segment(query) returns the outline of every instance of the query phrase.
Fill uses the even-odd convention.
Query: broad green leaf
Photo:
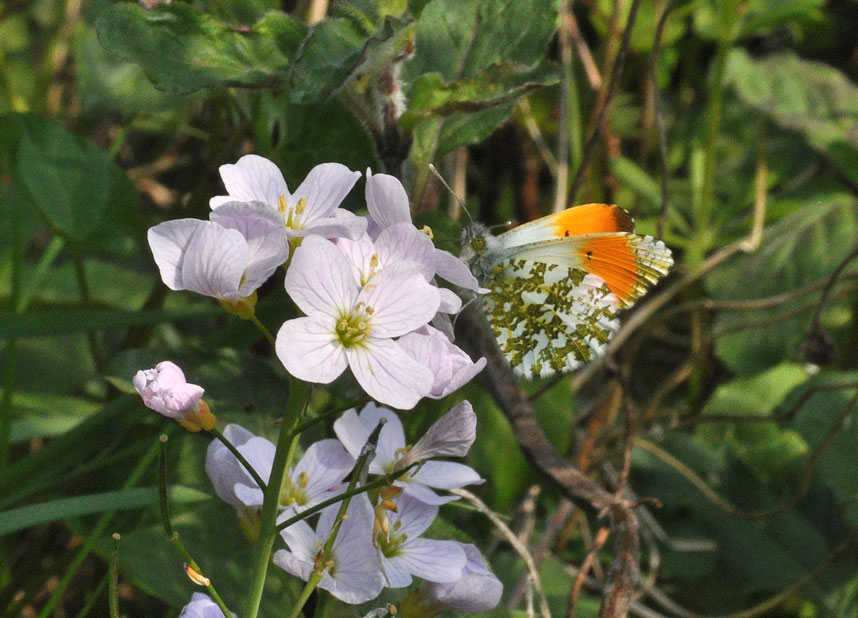
[[[379,70],[403,54],[412,45],[414,24],[387,18],[381,28],[370,35],[351,19],[331,18],[322,21],[313,27],[296,54],[289,84],[291,101],[300,104],[320,103],[341,88],[356,73],[368,73],[372,79],[377,79]]]
[[[150,80],[159,88],[181,94],[219,86],[266,87],[286,86],[293,57],[306,33],[306,25],[281,12],[269,12],[249,29],[245,27],[235,28],[223,23],[185,3],[176,3],[146,10],[135,3],[100,5],[95,23],[101,44],[128,60],[141,64]]]
[[[806,198],[807,206],[792,213],[766,229],[759,249],[754,253],[743,255],[720,267],[707,276],[706,285],[715,299],[763,298],[816,282],[829,275],[858,242],[858,211],[854,197],[844,193],[817,194]],[[751,328],[756,320],[771,319],[774,312],[784,313],[809,299],[804,299],[758,310],[722,311],[716,321],[716,349],[718,356],[736,373],[755,373],[789,359],[800,360],[799,348],[809,326],[810,310],[799,316]]]
[[[558,2],[554,0],[537,0],[533,2],[517,2],[513,0],[435,0],[424,7],[417,21],[415,54],[403,66],[404,83],[416,84],[420,75],[436,73],[445,83],[452,84],[474,78],[494,65],[512,63],[532,67],[542,59],[556,28]],[[492,108],[471,113],[458,112],[440,123],[431,118],[416,126],[411,156],[418,170],[424,169],[429,162],[459,146],[484,138],[509,117],[513,106],[500,94],[496,98],[500,104]],[[418,90],[406,92],[407,96],[423,96]],[[418,186],[423,182],[422,171],[418,173]],[[464,104],[465,91],[459,104]],[[427,82],[421,86],[425,90]]]
[[[821,21],[826,0],[748,0],[744,2],[716,0],[705,0],[698,2],[694,16],[695,30],[704,38],[717,41],[732,41],[758,36],[775,27],[794,27]]]
[[[741,100],[786,129],[799,132],[810,145],[828,158],[854,182],[858,182],[858,133],[854,130],[858,123],[858,87],[837,69],[823,63],[804,60],[791,53],[774,54],[760,59],[753,58],[743,50],[732,50],[728,56],[725,72],[725,83],[733,86]]]
[[[0,513],[0,536],[40,524],[75,517],[105,512],[144,508],[159,504],[158,487],[145,487],[128,489],[57,499],[21,507]],[[210,494],[189,487],[173,486],[169,488],[170,503],[190,503],[210,499]]]
[[[438,73],[422,74],[413,86],[407,110],[400,121],[404,128],[409,129],[418,123],[432,116],[446,116],[456,112],[474,112],[511,102],[530,91],[539,87],[556,83],[559,78],[556,66],[552,64],[544,64],[532,69],[524,65],[513,63],[503,63],[492,65],[474,76],[451,84],[446,83]]]
[[[12,136],[0,149],[8,148],[10,172],[14,180],[55,232],[67,239],[78,243],[87,242],[103,246],[115,246],[122,236],[138,237],[142,235],[142,224],[135,209],[137,192],[125,175],[102,150],[70,133],[56,123],[35,115],[23,114],[8,114],[0,117],[0,132]]]

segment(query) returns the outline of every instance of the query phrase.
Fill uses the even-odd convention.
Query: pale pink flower
[[[419,538],[435,518],[438,512],[438,505],[429,505],[404,492],[396,501],[397,510],[388,514],[388,533],[378,536],[378,551],[383,571],[387,580],[387,585],[392,588],[402,588],[411,585],[413,575],[431,582],[451,583],[460,579],[466,562],[466,556],[460,544],[452,541]]]
[[[286,235],[276,214],[259,202],[242,203],[230,201],[211,214],[210,221],[183,219],[164,222],[148,230],[148,241],[163,281],[170,289],[191,291],[223,300],[235,300],[249,297],[287,260],[289,251]]]
[[[384,586],[384,580],[372,542],[373,511],[366,494],[359,494],[351,499],[347,512],[347,519],[343,522],[333,546],[330,560],[326,562],[319,586],[346,603],[357,604],[368,601],[379,595]],[[313,571],[316,559],[331,533],[340,505],[334,504],[322,510],[315,530],[303,519],[284,529],[280,534],[290,549],[275,551],[273,562],[287,572],[307,581]],[[279,518],[285,521],[285,514]]]
[[[395,225],[406,224],[413,227],[407,193],[399,180],[392,176],[384,174],[373,174],[367,168],[365,196],[370,216],[369,232],[372,237],[380,235],[382,231]],[[468,290],[476,291],[480,289],[476,279],[465,264],[449,252],[435,248],[432,273],[455,285]]]
[[[213,210],[218,210],[231,201],[251,202],[255,201],[264,203],[278,215],[290,239],[314,234],[329,238],[341,237],[358,238],[366,228],[366,221],[338,207],[360,177],[360,173],[351,171],[345,166],[338,163],[326,163],[315,166],[294,192],[290,192],[279,168],[268,159],[252,154],[241,157],[236,164],[222,165],[219,170],[228,194],[211,198],[210,205]]]
[[[219,606],[207,595],[196,591],[192,596],[191,600],[181,611],[179,618],[224,618],[223,613]],[[233,618],[236,616],[234,612],[230,612]]]
[[[379,434],[375,458],[370,462],[369,473],[378,475],[392,473],[416,463],[420,465],[395,481],[394,485],[403,486],[405,492],[428,504],[438,505],[459,499],[455,496],[439,496],[430,488],[446,490],[484,482],[472,468],[460,463],[431,460],[437,457],[465,457],[476,437],[476,416],[469,402],[465,401],[455,406],[433,424],[414,446],[407,446],[403,426],[397,415],[390,410],[371,403],[366,405],[358,415],[353,409],[346,412],[334,423],[334,431],[352,457],[356,457],[381,418],[386,421]]]
[[[400,345],[417,361],[431,370],[436,377],[429,398],[440,399],[455,391],[468,382],[485,367],[486,359],[481,357],[477,362],[472,362],[469,356],[449,340],[445,334],[429,325],[417,331],[410,333],[400,339]]]
[[[135,388],[148,408],[176,421],[185,428],[191,431],[209,430],[214,426],[216,419],[202,399],[205,390],[197,385],[188,383],[181,369],[170,361],[163,361],[151,369],[137,371],[132,381]]]
[[[467,560],[462,576],[458,581],[451,583],[433,583],[426,587],[426,594],[431,604],[438,605],[460,612],[486,612],[495,608],[500,601],[503,590],[503,585],[497,577],[489,570],[484,558],[475,545],[459,543],[466,554]]]
[[[430,392],[434,381],[432,372],[411,358],[394,339],[425,325],[436,313],[440,304],[439,292],[408,264],[388,268],[376,275],[368,285],[361,287],[355,279],[352,266],[342,252],[331,242],[317,236],[306,237],[294,254],[285,282],[287,293],[306,316],[286,321],[277,335],[276,353],[288,372],[295,377],[310,382],[328,384],[349,367],[360,385],[374,399],[400,409],[409,409]]]

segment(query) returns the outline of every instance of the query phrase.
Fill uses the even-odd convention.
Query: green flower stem
[[[109,603],[109,612],[110,618],[120,618],[118,603],[118,574],[119,552],[119,543],[120,537],[119,533],[113,533],[114,547],[109,565],[109,587],[108,591]]]
[[[267,485],[261,478],[251,465],[240,452],[235,445],[233,445],[217,427],[213,427],[209,432],[225,446],[236,458],[250,475],[263,492],[265,492]]]
[[[208,578],[204,576],[203,571],[195,561],[180,540],[177,532],[172,528],[167,491],[166,464],[166,444],[168,437],[162,434],[159,439],[160,445],[159,474],[159,493],[162,524],[169,541],[184,559],[187,566],[194,571],[199,574],[210,597],[217,603],[225,618],[229,618],[231,614],[226,605]]]
[[[351,497],[355,495],[391,485],[394,481],[400,478],[413,468],[417,466],[420,462],[416,462],[409,466],[396,472],[377,479],[369,483],[344,492],[317,504],[286,520],[277,525],[277,530],[280,531],[299,521],[307,518],[315,514],[325,508],[340,501]],[[471,510],[477,512],[476,508]]]
[[[286,476],[288,453],[296,436],[290,427],[289,420],[296,419],[291,425],[296,426],[302,410],[305,409],[310,391],[310,385],[293,378],[290,383],[290,389],[285,421],[281,427],[268,486],[265,491],[260,526],[260,533],[254,549],[252,560],[249,592],[242,615],[245,618],[256,618],[260,604],[273,545],[277,535],[276,521],[280,496]]]
[[[370,449],[365,446],[356,463],[347,489],[343,496],[338,496],[342,501],[330,534],[320,554],[315,561],[315,567],[296,604],[290,613],[289,618],[296,618],[301,612],[307,600],[322,579],[326,564],[330,558],[336,538],[343,523],[346,518],[346,513],[352,496],[356,493],[361,493],[355,491],[358,482],[364,475],[364,468],[368,466],[370,456],[374,454],[374,448]],[[385,422],[379,422],[370,435],[367,441],[367,445],[374,444]]]
[[[272,346],[276,345],[276,339],[272,334],[258,318],[254,313],[249,319],[260,331],[272,345]]]
[[[101,516],[84,544],[79,550],[65,572],[62,579],[50,598],[41,611],[38,618],[47,618],[52,615],[54,609],[72,580],[93,548],[96,541],[103,535],[115,512],[111,511],[105,513]],[[146,471],[159,452],[159,444],[153,444],[128,477],[122,488],[127,489],[133,487]]]
[[[79,287],[81,301],[86,308],[91,308],[92,302],[83,259],[78,248],[73,248],[71,252],[72,256],[72,260]],[[95,331],[88,331],[87,336],[89,343],[90,351],[97,369],[100,375],[104,374],[106,366],[106,361],[103,349],[96,335]]]

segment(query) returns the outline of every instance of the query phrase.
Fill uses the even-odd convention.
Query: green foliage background
[[[853,0],[578,0],[569,15],[558,0],[397,0],[332,2],[327,18],[312,26],[305,22],[306,1],[200,0],[147,9],[134,3],[103,0],[7,0],[0,7],[0,336],[3,342],[0,411],[0,606],[3,616],[107,616],[106,572],[113,530],[121,532],[121,611],[128,616],[174,616],[194,590],[159,526],[154,459],[159,434],[168,431],[174,527],[230,605],[239,608],[251,547],[240,534],[232,509],[215,498],[203,470],[206,441],[167,425],[129,393],[132,373],[168,357],[182,365],[220,417],[272,438],[286,399],[284,373],[254,328],[223,313],[211,299],[166,290],[144,241],[146,228],[166,219],[207,216],[209,197],[223,192],[216,169],[250,151],[274,159],[293,188],[314,165],[327,161],[400,174],[419,218],[443,241],[454,239],[459,225],[447,215],[457,209],[428,173],[428,163],[467,181],[467,207],[485,222],[523,221],[551,211],[558,177],[588,165],[576,202],[608,201],[629,209],[642,233],[660,233],[677,257],[676,271],[650,296],[673,293],[613,354],[637,421],[628,437],[615,374],[603,367],[552,383],[528,384],[540,422],[556,447],[610,489],[628,438],[632,455],[630,489],[641,499],[643,579],[633,615],[696,616],[700,614],[810,618],[858,616],[858,360],[857,263],[846,262],[858,246],[858,3]],[[563,497],[546,484],[525,518],[518,507],[541,476],[524,457],[501,410],[475,383],[448,401],[426,402],[403,417],[410,437],[417,436],[455,400],[468,397],[479,415],[478,438],[468,460],[488,481],[477,492],[538,545]],[[565,615],[574,565],[581,565],[600,521],[581,504],[550,543],[539,570],[553,614]],[[435,534],[474,541],[485,550],[510,599],[524,564],[475,511],[450,506]],[[386,138],[375,79],[396,64],[404,111]],[[258,316],[272,330],[279,327],[288,305],[280,283],[262,288]],[[297,591],[295,582],[271,572],[262,615],[279,616]],[[312,401],[315,411],[355,398],[355,386],[343,380]],[[606,96],[630,12],[637,10],[615,96]],[[599,586],[584,586],[577,615],[597,615]],[[606,97],[610,106],[594,150],[585,160],[585,146]],[[560,23],[571,14],[580,33],[571,39]],[[601,551],[593,575],[598,582],[611,553]],[[657,26],[668,9],[659,49],[655,49]],[[525,616],[521,605],[490,614]],[[362,184],[347,205],[360,211]],[[664,158],[659,149],[659,120],[666,131]],[[324,603],[316,615],[335,615]]]

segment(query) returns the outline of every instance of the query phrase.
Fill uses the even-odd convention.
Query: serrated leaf
[[[405,129],[409,129],[418,123],[432,116],[445,116],[458,112],[474,112],[511,102],[537,88],[556,83],[559,79],[558,67],[548,62],[533,69],[512,61],[492,65],[475,76],[452,83],[446,83],[439,73],[421,75],[413,85],[407,111],[403,115],[400,122]]]
[[[206,88],[222,86],[271,87],[286,85],[293,57],[306,33],[306,25],[283,13],[269,12],[251,28],[233,28],[194,8],[189,4],[177,3],[146,10],[135,4],[101,5],[95,22],[99,39],[104,46],[128,60],[141,64],[150,80],[159,88],[178,93],[189,93]]]
[[[858,133],[855,129],[858,124],[858,87],[838,70],[826,64],[805,60],[791,53],[774,54],[761,59],[755,59],[742,50],[733,50],[728,54],[725,71],[725,83],[733,86],[740,99],[784,128],[799,132],[811,146],[826,156],[846,175],[858,183]]]
[[[56,233],[68,240],[78,243],[88,242],[109,247],[122,236],[142,236],[142,224],[135,209],[137,194],[132,184],[104,151],[67,131],[59,125],[39,116],[27,114],[7,114],[0,117],[0,133],[7,133],[12,136],[3,146],[13,180]]]

